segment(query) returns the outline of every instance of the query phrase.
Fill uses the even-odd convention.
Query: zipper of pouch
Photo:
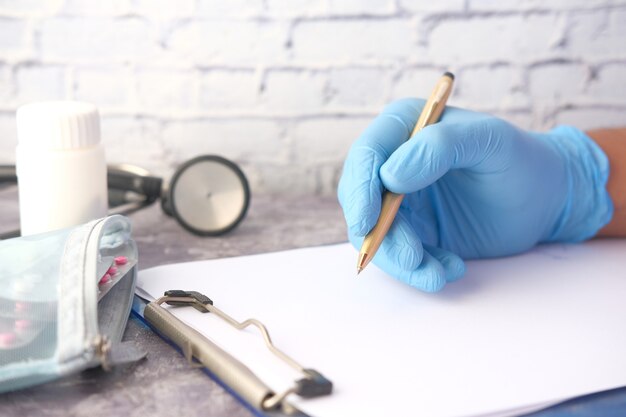
[[[85,260],[83,273],[84,291],[83,301],[84,305],[85,338],[93,355],[98,361],[102,365],[103,369],[108,370],[108,358],[110,353],[111,345],[106,336],[99,333],[97,313],[97,283],[97,268],[99,253],[100,237],[102,229],[106,222],[106,218],[100,220],[95,223],[89,234],[85,250]]]

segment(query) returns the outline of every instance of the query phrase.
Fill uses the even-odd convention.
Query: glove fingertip
[[[348,239],[349,241],[355,249],[359,250],[361,247],[364,239],[363,238],[363,237],[358,236],[351,233],[348,234]]]
[[[422,291],[429,293],[435,293],[441,291],[445,287],[446,283],[445,279],[438,276],[434,276],[429,278],[425,277],[421,277],[418,281],[413,281],[410,285],[419,289]]]
[[[458,280],[463,277],[466,271],[466,267],[464,262],[459,257],[455,257],[449,262],[448,269],[448,273],[446,277],[448,282],[453,282]]]
[[[397,164],[391,163],[390,164],[389,160],[381,166],[379,173],[382,183],[386,189],[392,191],[392,192],[403,193],[406,188],[406,181],[402,177],[402,173],[398,174]]]
[[[419,267],[422,260],[422,254],[417,248],[404,244],[399,253],[399,261],[402,265],[403,269],[408,270],[414,270]]]
[[[401,270],[406,271],[412,271],[418,268],[422,261],[423,257],[423,249],[422,244],[419,238],[416,234],[404,211],[399,210],[381,246],[381,250],[386,253],[386,257],[393,261],[394,265]]]
[[[385,162],[379,170],[382,183],[389,190],[399,193],[411,193],[426,187],[433,183],[443,176],[452,166],[456,157],[455,146],[458,140],[451,128],[445,125],[435,124],[426,127],[420,131],[410,140],[402,144]]]
[[[438,261],[444,271],[446,282],[452,282],[458,280],[465,274],[466,268],[465,264],[461,257],[452,252],[430,245],[425,245],[425,248],[431,256]]]
[[[425,292],[432,293],[441,291],[446,286],[445,271],[441,265],[437,263],[430,263],[416,270],[410,276],[408,284]]]
[[[343,197],[342,207],[344,211],[344,215],[349,232],[358,236],[365,236],[374,226],[377,220],[380,207],[380,193],[377,189],[373,189],[366,184],[363,184],[350,191],[344,199]],[[377,194],[378,191],[378,198],[376,198]]]
[[[349,233],[355,236],[362,237],[366,236],[369,231],[372,227],[369,227],[368,223],[365,218],[361,218],[353,223],[348,223],[348,229]]]

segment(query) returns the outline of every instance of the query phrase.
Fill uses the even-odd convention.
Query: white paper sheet
[[[332,396],[311,400],[290,399],[305,412],[318,417],[403,415],[448,416],[512,415],[567,398],[626,385],[626,240],[598,240],[576,245],[547,245],[520,256],[468,262],[467,276],[436,294],[421,293],[390,277],[372,265],[355,278],[356,250],[345,244],[242,257],[164,266],[139,272],[138,287],[155,298],[170,289],[197,290],[211,297],[219,308],[239,320],[254,316],[267,324],[275,344],[305,366],[315,368],[334,382],[335,390]],[[257,332],[237,332],[210,315],[201,315],[191,308],[174,309],[177,315],[232,353],[277,390],[289,385],[297,375],[267,353]]]

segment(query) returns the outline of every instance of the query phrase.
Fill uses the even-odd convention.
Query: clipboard
[[[269,325],[275,342],[295,357],[325,373],[334,381],[333,395],[306,401],[292,395],[288,401],[307,414],[325,417],[399,415],[422,415],[446,417],[473,415],[507,415],[530,412],[573,397],[625,385],[626,362],[623,355],[626,331],[618,322],[626,313],[626,282],[623,278],[625,240],[597,240],[577,245],[544,245],[520,256],[468,262],[468,276],[437,295],[420,293],[374,268],[355,281],[353,274],[355,250],[348,243],[257,255],[165,265],[140,272],[138,291],[152,301],[174,286],[202,291],[219,302],[219,307],[237,317],[256,316]],[[190,308],[170,309],[175,315],[234,355],[277,391],[300,376],[273,358],[270,352],[257,346],[261,341],[257,332],[237,332],[217,317],[205,316]]]
[[[215,306],[210,298],[196,291],[168,290],[160,298],[151,302],[136,300],[133,310],[144,322],[163,338],[178,347],[190,364],[205,368],[210,375],[244,402],[262,413],[276,414],[276,412],[295,417],[306,417],[307,415],[288,402],[287,396],[294,394],[302,398],[312,398],[330,395],[333,389],[333,383],[313,368],[306,368],[275,346],[265,325],[256,319],[252,318],[239,322]],[[237,330],[244,330],[250,326],[257,327],[267,348],[278,358],[301,373],[302,377],[294,382],[290,388],[281,392],[275,392],[244,364],[196,330],[175,317],[163,304],[175,307],[194,307],[200,314],[212,313]]]

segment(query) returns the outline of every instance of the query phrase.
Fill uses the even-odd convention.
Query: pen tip
[[[369,257],[367,253],[361,253],[358,260],[357,265],[357,277],[360,273],[365,267],[369,261]]]
[[[454,76],[451,72],[446,72],[442,75],[450,77],[453,81],[455,77]]]

